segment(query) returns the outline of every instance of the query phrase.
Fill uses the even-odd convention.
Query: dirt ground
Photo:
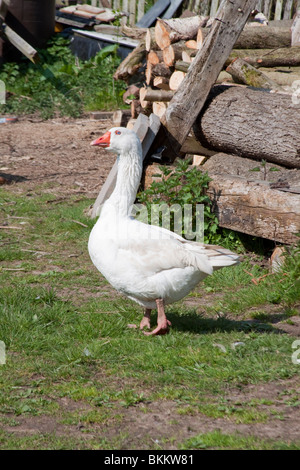
[[[14,123],[0,125],[0,175],[2,183],[13,181],[21,181],[25,183],[29,190],[34,188],[38,184],[55,182],[56,186],[55,190],[59,192],[60,196],[71,191],[84,193],[88,197],[96,197],[114,162],[115,156],[98,148],[90,147],[90,142],[113,126],[111,120],[92,120],[87,117],[76,120],[64,119],[55,119],[47,121],[40,121],[34,118],[31,119],[27,117]]]
[[[115,156],[101,149],[90,146],[90,142],[110,128],[113,123],[109,120],[91,120],[88,116],[76,120],[59,118],[46,121],[40,121],[34,117],[27,117],[11,124],[0,124],[0,183],[19,182],[15,186],[15,191],[24,191],[24,185],[27,191],[33,191],[36,185],[49,184],[47,191],[54,191],[59,199],[72,193],[81,193],[90,198],[96,198],[115,160]],[[157,444],[170,435],[176,435],[182,440],[199,433],[212,431],[217,429],[226,433],[237,432],[243,435],[250,435],[265,439],[283,440],[286,442],[300,440],[300,419],[299,408],[285,405],[285,399],[289,390],[294,390],[296,394],[300,392],[299,377],[291,380],[284,380],[271,384],[246,386],[243,390],[231,390],[227,399],[232,402],[268,399],[271,395],[274,402],[274,416],[282,415],[282,420],[271,416],[266,423],[254,424],[236,424],[224,418],[214,419],[204,416],[176,415],[176,420],[172,419],[174,415],[175,404],[171,402],[153,403],[147,407],[148,412],[146,423],[145,418],[144,404],[126,410],[122,409],[124,433],[128,432],[129,437],[124,440],[124,448],[130,449],[138,441],[143,449],[143,438],[151,439]],[[17,418],[19,425],[5,430],[24,435],[28,435],[37,433],[54,432],[58,435],[82,437],[82,429],[58,423],[53,416],[21,416]],[[108,423],[106,430],[107,435],[112,437],[121,431],[114,425]],[[101,428],[95,424],[93,433],[85,434],[84,439],[101,435]],[[294,328],[286,333],[300,336],[299,317],[295,317],[297,321]],[[65,398],[61,402],[61,407],[81,406],[80,402],[75,403]],[[289,329],[291,325],[284,325]]]

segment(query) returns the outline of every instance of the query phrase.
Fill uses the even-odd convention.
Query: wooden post
[[[172,99],[166,112],[162,119],[162,122],[169,133],[174,139],[177,150],[182,145],[204,104],[210,90],[212,86],[215,82],[231,50],[243,28],[251,11],[255,8],[256,0],[238,0],[234,2],[228,0],[224,0],[213,23],[210,33],[189,68],[188,73]]]

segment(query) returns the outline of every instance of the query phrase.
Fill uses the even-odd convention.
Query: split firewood
[[[139,96],[140,100],[140,104],[143,109],[150,109],[152,107],[152,103],[149,101],[145,99],[146,94],[148,89],[147,87],[142,87],[141,89],[140,87],[140,92]]]
[[[252,66],[240,58],[237,58],[232,61],[230,65],[225,70],[230,73],[234,80],[238,83],[243,83],[249,86],[260,88],[263,88],[275,91],[283,91],[283,88],[265,74]]]
[[[131,117],[135,120],[142,111],[142,109],[141,104],[139,99],[136,99],[132,100],[130,105],[131,113]]]
[[[186,49],[185,43],[180,42],[167,46],[163,51],[163,60],[165,64],[169,67],[173,66],[176,60],[177,60],[181,59],[182,55],[182,50]]]
[[[147,63],[147,66],[145,74],[146,84],[149,85],[156,76],[167,78],[168,78],[172,75],[173,69],[168,67],[163,63],[155,64],[157,65],[152,65],[149,63]]]
[[[164,115],[167,108],[167,103],[165,102],[153,102],[152,107],[153,113],[160,117],[160,118]]]
[[[173,72],[170,78],[169,83],[170,90],[176,91],[179,87],[183,80],[184,80],[186,73],[178,70],[177,70]]]
[[[192,16],[194,17],[182,18],[178,18],[166,20],[158,18],[155,27],[155,40],[160,49],[164,50],[163,49],[171,44],[180,40],[187,40],[195,38],[197,34],[200,27],[204,27],[207,23],[208,17],[198,16]]]
[[[145,47],[148,52],[153,49],[158,49],[158,47],[155,40],[155,34],[154,27],[152,28],[147,28],[147,30],[145,36]]]
[[[165,90],[169,90],[169,79],[164,77],[158,76],[153,78],[153,86],[160,89]]]
[[[150,50],[147,56],[147,63],[148,61],[151,65],[155,65],[163,61],[163,51],[158,51]]]
[[[185,42],[186,47],[190,49],[197,49],[197,41],[195,40],[189,40]]]

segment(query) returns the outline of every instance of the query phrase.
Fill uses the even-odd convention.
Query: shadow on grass
[[[174,312],[168,312],[166,317],[171,321],[173,330],[201,334],[216,332],[223,332],[240,331],[247,332],[254,331],[271,333],[282,334],[283,332],[268,324],[255,320],[232,320],[225,317],[221,317],[216,319],[210,318],[205,318],[198,313],[190,311],[184,314]]]

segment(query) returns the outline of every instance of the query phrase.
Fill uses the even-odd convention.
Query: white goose
[[[191,242],[166,229],[140,222],[130,216],[130,211],[135,200],[142,173],[143,162],[141,142],[134,131],[120,127],[115,127],[90,144],[103,147],[110,151],[117,153],[118,169],[116,185],[112,194],[104,204],[99,218],[92,230],[89,239],[88,248],[91,259],[95,266],[115,289],[141,305],[145,308],[144,316],[140,324],[140,329],[146,328],[150,329],[150,319],[151,309],[157,308],[157,326],[153,331],[144,333],[150,335],[165,334],[170,324],[165,315],[164,305],[180,300],[185,296],[203,279],[217,269],[238,263],[238,256],[228,250],[221,247]]]

